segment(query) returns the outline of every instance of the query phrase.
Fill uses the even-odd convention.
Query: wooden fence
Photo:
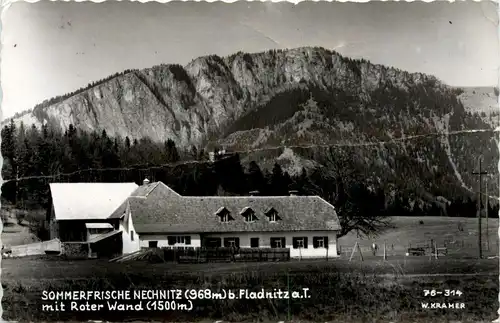
[[[225,247],[215,248],[189,247],[166,247],[161,248],[164,261],[168,261],[184,263],[224,262],[254,262],[277,261],[290,261],[290,249],[286,248],[229,248]]]
[[[371,241],[360,241],[355,251],[353,245],[339,245],[339,254],[344,258],[349,258],[353,255],[359,258],[359,251],[364,256],[389,257],[402,257],[406,255],[413,256],[426,256],[433,255],[450,257],[454,258],[475,257],[478,253],[478,246],[477,241],[460,239],[442,239],[430,239],[426,241],[396,242],[387,242],[384,247],[384,242],[374,241],[378,247],[374,254]],[[498,256],[499,247],[498,242],[498,238],[496,241],[486,242],[482,240],[482,252],[485,257]]]

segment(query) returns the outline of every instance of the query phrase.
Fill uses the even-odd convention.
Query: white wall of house
[[[122,251],[123,254],[132,253],[140,250],[140,245],[139,236],[136,232],[133,224],[133,220],[129,210],[127,208],[126,214],[121,222],[120,220],[119,230],[122,231],[122,240],[123,244]]]
[[[166,234],[158,235],[142,234],[140,237],[140,247],[149,247],[150,242],[156,242],[158,247],[200,247],[201,245],[200,234]],[[176,241],[175,245],[169,245],[168,240],[169,242],[169,237],[175,237]],[[186,236],[190,237],[190,244],[186,244]]]
[[[290,248],[290,256],[293,258],[309,258],[338,257],[337,244],[337,232],[333,231],[299,231],[295,232],[250,232],[228,233],[224,233],[204,234],[204,237],[222,238],[222,245],[224,245],[223,238],[239,237],[240,248],[251,248],[251,238],[259,238],[259,247],[263,248],[267,248],[271,247],[270,242],[271,238],[277,238],[284,237],[286,246],[283,247]],[[328,248],[322,247],[314,248],[313,241],[313,237],[324,237],[324,236],[328,237]],[[308,243],[307,248],[293,248],[293,237],[301,238],[302,237],[307,237]]]

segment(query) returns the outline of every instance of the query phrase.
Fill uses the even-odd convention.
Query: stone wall
[[[87,243],[69,242],[65,242],[61,243],[61,253],[63,257],[73,259],[85,259],[89,257],[89,246]]]

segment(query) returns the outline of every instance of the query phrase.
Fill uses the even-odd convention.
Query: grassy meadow
[[[450,257],[457,257],[461,258],[468,257],[477,257],[478,253],[478,218],[470,218],[432,217],[424,217],[420,218],[412,217],[396,217],[392,219],[392,224],[396,228],[387,230],[375,238],[358,237],[354,231],[339,239],[338,243],[344,255],[350,251],[357,241],[361,247],[363,254],[369,255],[371,252],[371,247],[372,241],[379,245],[378,255],[382,255],[384,242],[386,243],[386,252],[388,256],[404,256],[408,247],[415,247],[428,244],[432,238],[439,248],[446,246]],[[499,227],[498,218],[492,218],[488,219],[488,226],[484,217],[482,220],[482,232],[483,256],[498,256],[499,252],[498,245],[498,229]],[[486,229],[488,227],[489,247],[489,251],[488,249]]]
[[[55,257],[33,257],[29,259],[5,259],[2,263],[3,268],[2,275],[4,320],[67,320],[75,317],[75,312],[41,312],[41,294],[43,290],[53,291],[70,290],[175,289],[209,289],[216,291],[223,289],[247,289],[251,291],[266,289],[299,290],[309,287],[311,298],[286,300],[282,299],[248,300],[193,300],[193,311],[159,312],[78,312],[78,320],[98,320],[121,321],[129,319],[161,319],[173,321],[196,321],[205,319],[246,322],[287,320],[289,314],[293,320],[358,322],[368,320],[382,321],[406,321],[410,318],[418,318],[428,322],[439,322],[443,320],[493,320],[498,307],[498,263],[496,259],[469,261],[448,260],[408,259],[406,263],[375,260],[349,262],[344,259],[325,261],[295,261],[287,263],[259,264],[201,264],[197,265],[135,262],[120,264],[106,262],[102,260],[63,261]],[[463,302],[467,308],[461,310],[421,309],[421,303],[432,301],[423,295],[423,289],[460,289],[464,294],[458,298],[433,297],[436,302]],[[440,275],[429,276],[429,272]]]
[[[374,239],[379,244],[384,241],[396,247],[385,262],[380,254],[373,256],[366,250],[363,262],[357,256],[349,263],[347,255],[331,260],[296,260],[289,262],[263,263],[230,263],[196,264],[152,263],[142,262],[110,263],[105,260],[81,260],[67,261],[55,256],[2,259],[3,315],[4,320],[32,321],[51,320],[106,320],[110,321],[141,320],[189,321],[272,322],[282,321],[307,322],[445,322],[453,321],[484,322],[497,318],[499,281],[498,259],[477,259],[477,236],[468,234],[475,231],[477,221],[471,219],[423,218],[423,225],[416,218],[398,218],[393,221],[396,228]],[[213,291],[243,289],[252,291],[280,289],[294,291],[309,288],[311,297],[298,299],[205,300],[194,300],[192,311],[134,312],[43,312],[40,305],[49,303],[41,301],[42,291],[160,289],[177,289],[209,289]],[[448,236],[448,246],[453,246],[452,239],[462,241],[450,256],[435,258],[403,255],[407,244],[425,244],[427,239],[435,239],[441,247]],[[463,302],[465,309],[422,309],[423,302]],[[354,233],[338,240],[343,249],[352,247],[357,240],[365,250],[373,240],[357,238]],[[424,296],[424,289],[460,290],[464,295],[452,297],[437,296],[433,297]],[[496,237],[498,221],[493,218],[490,222],[491,237]],[[458,229],[457,221],[463,221],[463,230]],[[491,239],[490,247],[496,245],[496,240]]]

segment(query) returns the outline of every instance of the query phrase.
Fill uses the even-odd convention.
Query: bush
[[[19,210],[15,210],[15,215],[17,222],[19,225],[22,224],[23,220],[25,219],[26,215],[25,211]]]

